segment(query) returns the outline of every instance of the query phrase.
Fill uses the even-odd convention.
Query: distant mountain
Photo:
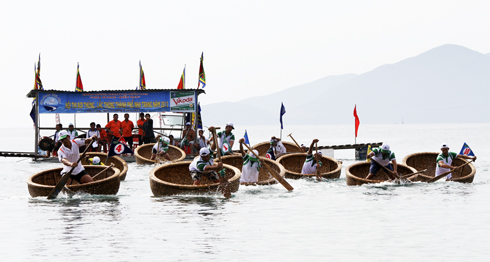
[[[205,119],[211,122],[233,121],[239,124],[266,124],[278,122],[280,105],[283,101],[287,111],[287,119],[294,124],[335,124],[354,123],[353,111],[355,103],[362,123],[401,123],[403,118],[404,123],[446,123],[469,122],[490,122],[490,104],[488,100],[490,96],[490,56],[456,45],[443,45],[411,58],[406,59],[394,64],[384,65],[360,75],[351,74],[338,76],[329,76],[310,83],[289,88],[271,95],[250,98],[234,103],[220,103],[202,106]],[[249,116],[261,116],[253,119]],[[230,110],[223,111],[223,107]]]

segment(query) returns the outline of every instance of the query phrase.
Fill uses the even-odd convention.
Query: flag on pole
[[[203,53],[201,54],[200,63],[199,76],[198,87],[199,89],[200,84],[202,84],[202,88],[205,88],[206,84],[205,74],[203,66]]]
[[[355,136],[356,138],[358,133],[358,129],[360,122],[359,117],[358,117],[356,109],[356,105],[355,104],[354,112],[353,114],[355,118]]]
[[[201,112],[200,103],[198,103],[197,113],[196,122],[195,120],[197,129],[203,129],[202,123]]]
[[[83,92],[83,86],[81,78],[79,71],[79,65],[77,62],[77,72],[76,83],[76,87],[75,91],[78,92]]]
[[[177,89],[185,89],[185,66],[178,85]]]
[[[43,86],[42,82],[40,78],[40,67],[41,69],[40,60],[40,55],[39,53],[38,66],[37,64],[36,79],[36,89],[43,90]]]
[[[280,117],[281,129],[283,129],[283,122],[282,118],[283,116],[286,112],[285,108],[282,102],[281,104]]]
[[[143,69],[142,68],[141,61],[139,61],[140,72],[139,89],[142,90],[146,90],[146,83]]]
[[[249,138],[248,137],[247,130],[245,130],[244,139],[245,143],[249,145],[250,146]]]
[[[368,155],[372,152],[371,145],[368,145],[367,151],[367,155]],[[370,162],[371,162],[371,159],[369,158],[365,161]]]
[[[37,69],[36,67],[36,63],[34,67],[35,75],[35,79],[34,90],[43,90],[43,87],[42,82],[40,78],[40,55],[39,53],[39,58],[37,66]],[[33,121],[35,126],[36,122],[35,113],[35,108],[36,98],[34,98],[32,103],[32,107],[30,113],[31,118]]]
[[[468,143],[464,143],[464,144],[459,154],[462,155],[470,156],[474,156],[474,154],[470,147],[466,144]]]
[[[113,136],[110,148],[108,155],[109,157],[111,156],[125,154],[129,154],[129,153],[133,154],[133,151],[127,146],[126,142],[122,136],[121,137],[119,140],[116,140],[114,136]]]

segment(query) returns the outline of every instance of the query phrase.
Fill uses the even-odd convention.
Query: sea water
[[[448,143],[453,151],[458,153],[465,141],[479,158],[474,164],[477,171],[474,182],[470,184],[440,181],[432,184],[418,183],[400,185],[387,183],[351,187],[346,185],[344,168],[356,162],[354,150],[335,150],[334,155],[343,165],[340,179],[317,182],[313,179],[287,180],[295,189],[289,193],[282,185],[241,187],[229,200],[219,195],[153,197],[149,184],[149,172],[154,166],[129,163],[129,171],[116,196],[96,196],[81,194],[71,197],[61,194],[53,201],[43,197],[33,198],[28,193],[26,179],[39,171],[62,166],[58,163],[34,162],[27,158],[0,158],[0,261],[257,261],[487,261],[490,256],[490,206],[487,202],[490,197],[489,168],[490,150],[488,146],[490,124],[453,124],[419,125],[400,124],[396,125],[360,125],[357,143],[378,142],[389,143],[399,162],[408,154],[418,152],[437,152],[442,143]],[[291,133],[298,143],[309,145],[314,138],[320,139],[319,145],[354,144],[354,126],[334,125],[286,126],[282,133],[282,140],[293,142],[287,135]],[[34,138],[32,129],[0,129],[3,140],[0,151],[32,151]],[[237,126],[234,131],[237,141],[247,130],[251,145],[266,141],[272,136],[281,137],[281,130],[276,126]]]

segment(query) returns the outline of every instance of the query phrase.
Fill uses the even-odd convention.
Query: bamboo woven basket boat
[[[87,152],[86,155],[90,158],[97,156],[101,159],[101,163],[105,163],[106,167],[107,166],[111,164],[115,164],[113,165],[120,170],[120,180],[123,181],[125,180],[128,171],[128,167],[127,162],[120,157],[116,156],[111,156],[107,161],[107,163],[105,162],[108,155],[107,153],[95,152]],[[83,166],[84,165],[89,165],[85,158],[81,160]]]
[[[347,185],[351,186],[355,186],[372,183],[380,183],[384,182],[389,181],[389,177],[381,167],[378,172],[374,177],[374,179],[366,179],[367,175],[368,175],[370,166],[370,162],[358,162],[347,167],[346,172],[346,181]],[[416,172],[414,168],[401,164],[397,164],[397,171],[401,176]]]
[[[270,142],[268,141],[266,142],[264,142],[254,145],[252,148],[258,151],[259,153],[258,155],[261,157],[265,157],[266,154],[268,149],[270,148]],[[286,152],[289,153],[302,152],[302,150],[296,146],[296,144],[289,142],[281,141],[285,148],[286,148]]]
[[[156,143],[148,143],[150,144],[145,144],[137,147],[135,151],[134,150],[135,159],[137,164],[155,164],[158,162],[155,160],[150,160],[152,152],[152,149],[155,144]],[[186,156],[185,152],[181,149],[175,146],[169,145],[169,148],[167,152],[170,156],[170,158],[173,162],[177,162],[183,160]]]
[[[254,183],[250,183],[242,182],[239,184],[244,185],[271,185],[277,183],[276,179],[269,172],[266,167],[259,168],[259,173],[258,182]],[[223,164],[228,164],[242,170],[243,166],[243,159],[241,154],[236,154],[232,155],[221,157]],[[285,168],[278,162],[268,159],[264,157],[259,157],[260,161],[264,162],[275,171],[282,177],[284,177],[286,173]]]
[[[82,192],[97,195],[114,195],[118,192],[120,184],[120,170],[116,168],[108,169],[108,170],[95,178],[93,182],[79,185],[77,181],[73,181],[71,185],[67,186],[71,192]],[[49,195],[61,178],[60,171],[61,173],[62,168],[54,168],[37,173],[31,176],[27,181],[29,194],[33,197],[46,196]],[[106,167],[102,166],[88,165],[84,167],[87,173],[92,177],[103,170]]]
[[[436,164],[436,160],[439,153],[435,152],[422,152],[408,155],[403,159],[403,163],[408,166],[412,167],[418,171],[425,169],[429,169],[425,173],[421,173],[417,175],[410,178],[413,181],[427,182],[430,179],[435,177]],[[472,183],[474,179],[476,173],[476,169],[473,164],[469,164],[461,168],[452,172],[452,178],[447,181],[452,181],[464,183]],[[453,166],[459,166],[467,162],[467,160],[459,158],[453,159]]]
[[[150,171],[150,186],[154,196],[164,196],[180,194],[196,194],[200,195],[205,194],[216,194],[221,183],[214,183],[205,176],[202,177],[201,181],[201,185],[193,185],[193,181],[190,175],[189,166],[193,161],[182,161],[163,165],[157,166]],[[235,192],[239,189],[241,172],[237,168],[227,164],[223,164],[227,178],[230,183],[231,188],[231,192]]]
[[[302,169],[304,163],[306,159],[307,153],[293,153],[284,155],[277,159],[277,162],[283,166],[284,166],[286,172],[285,174],[286,178],[296,179],[305,178],[313,178],[317,176],[314,174],[301,174]],[[322,156],[320,161],[324,164],[320,167],[320,174],[322,178],[329,179],[336,179],[340,177],[342,165],[341,162],[333,158],[326,156]]]

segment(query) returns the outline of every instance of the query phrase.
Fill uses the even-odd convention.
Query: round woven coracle
[[[97,156],[100,158],[101,162],[108,166],[112,164],[121,171],[120,174],[120,180],[123,181],[125,180],[128,170],[128,166],[126,161],[125,161],[120,157],[116,156],[112,156],[108,159],[106,164],[107,155],[106,153],[96,152],[87,152],[86,155],[90,158]],[[89,164],[84,157],[81,161],[83,166],[84,165],[89,165]]]
[[[263,167],[259,169],[259,173],[258,182],[254,183],[241,183],[241,185],[269,185],[277,183],[276,179],[270,173],[267,167],[263,166]],[[223,164],[228,164],[233,166],[242,171],[243,165],[243,159],[241,154],[234,154],[235,155],[221,157]],[[268,159],[264,157],[259,157],[262,165],[267,164],[273,170],[282,177],[284,177],[286,172],[285,168],[278,162]]]
[[[266,154],[268,149],[270,148],[270,142],[262,142],[251,147],[259,152],[259,156],[264,157],[265,157]],[[302,152],[302,150],[296,146],[296,144],[289,142],[281,141],[285,148],[286,148],[286,152],[289,153]]]
[[[418,171],[428,169],[425,173],[421,173],[413,177],[408,178],[413,181],[427,182],[430,179],[435,177],[436,162],[437,156],[440,154],[436,152],[422,152],[408,155],[403,159],[403,163],[406,165],[414,168]],[[452,177],[450,181],[465,183],[472,183],[475,175],[476,174],[476,170],[473,164],[470,164],[458,169],[451,173]],[[467,163],[467,160],[457,158],[453,160],[451,166],[459,166],[463,164]]]
[[[371,162],[359,162],[354,164],[353,164],[346,168],[346,181],[347,185],[351,186],[355,186],[364,184],[375,183],[379,183],[389,181],[389,177],[381,167],[377,174],[371,179],[365,179],[368,175]],[[401,176],[409,174],[416,172],[414,168],[401,164],[397,164],[397,170],[399,175]]]
[[[152,152],[152,149],[155,144],[156,143],[148,143],[150,144],[145,144],[137,147],[135,151],[134,150],[135,159],[137,164],[156,164],[158,160],[150,160]],[[177,162],[183,160],[186,156],[185,152],[181,149],[175,146],[169,145],[169,148],[167,152],[170,156],[171,161],[173,162]]]
[[[281,156],[277,161],[279,164],[283,165],[286,171],[286,178],[298,179],[303,178],[313,178],[317,176],[314,174],[301,174],[302,169],[306,159],[307,153],[293,153]],[[340,177],[341,173],[342,163],[333,158],[325,156],[322,156],[321,159],[322,165],[319,170],[321,177],[327,179],[336,179]]]
[[[154,196],[164,196],[180,194],[217,194],[221,183],[214,183],[205,176],[202,176],[201,185],[193,185],[193,181],[190,174],[189,166],[193,161],[180,161],[182,162],[171,163],[164,165],[157,166],[150,171],[150,186]],[[239,181],[241,173],[237,168],[223,163],[227,178],[230,183],[231,192],[236,192],[239,188]]]
[[[52,151],[54,147],[54,142],[51,138],[47,137],[43,137],[39,142],[38,144],[39,148],[45,151]]]
[[[95,178],[93,182],[79,185],[77,181],[73,181],[71,185],[67,185],[67,187],[71,193],[82,192],[97,195],[114,195],[118,192],[120,184],[120,170],[116,168],[110,169],[109,169]],[[61,178],[60,171],[61,173],[62,168],[54,168],[37,173],[30,177],[27,181],[29,193],[33,197],[37,197],[41,196],[45,197],[49,195]],[[88,174],[93,177],[104,169],[104,166],[83,166]]]

